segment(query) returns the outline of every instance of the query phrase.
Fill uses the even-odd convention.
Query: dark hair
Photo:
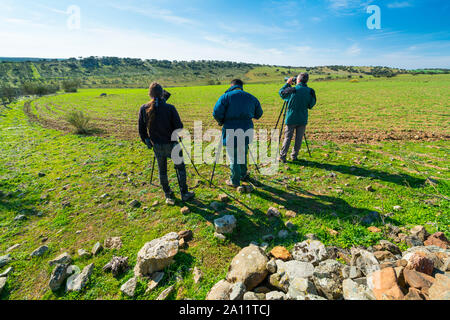
[[[244,84],[242,80],[238,79],[234,79],[231,81],[231,85],[235,86],[238,85],[236,86],[241,86],[241,88]]]
[[[150,127],[154,120],[156,115],[155,111],[155,107],[158,99],[161,99],[163,95],[163,90],[162,86],[158,83],[154,82],[150,85],[149,90],[149,96],[154,99],[148,103],[148,107],[146,111],[147,117],[147,128],[150,129]]]

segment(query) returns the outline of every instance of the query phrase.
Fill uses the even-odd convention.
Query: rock
[[[267,263],[266,267],[270,274],[271,272],[272,274],[277,272],[277,265],[274,259],[272,259]]]
[[[163,272],[155,272],[152,276],[148,284],[148,286],[146,292],[146,293],[150,292],[157,287],[164,277],[165,273]]]
[[[419,289],[414,288],[410,287],[412,288],[409,288],[409,292],[405,295],[404,300],[426,300],[424,296],[421,291],[417,290]]]
[[[254,292],[257,294],[261,293],[266,294],[271,291],[270,289],[264,286],[261,286],[256,288],[255,287]]]
[[[305,237],[310,240],[319,240],[315,234],[311,233],[307,234],[306,233]]]
[[[434,284],[432,285],[428,291],[430,301],[431,300],[450,300],[450,277],[447,275],[437,274],[435,280]]]
[[[286,297],[285,293],[278,291],[273,291],[266,294],[266,300],[286,300]]]
[[[1,277],[0,280],[0,295],[4,289],[6,285],[7,278],[5,277]]]
[[[80,291],[85,287],[89,280],[89,278],[92,273],[94,269],[94,264],[90,264],[83,269],[81,273],[77,274],[75,274],[68,279],[66,286],[66,290],[69,291]],[[71,281],[68,280],[71,279]]]
[[[67,252],[60,255],[56,258],[50,261],[49,260],[49,265],[51,266],[59,264],[64,264],[68,265],[72,262],[72,258]]]
[[[203,272],[197,267],[195,267],[193,273],[193,278],[195,283],[199,283],[203,278]]]
[[[290,210],[288,211],[287,211],[285,215],[290,218],[295,218],[297,214],[295,214],[297,213],[291,210]]]
[[[381,270],[376,271],[370,274],[367,280],[370,289],[372,288],[373,293],[377,300],[403,300],[404,296],[400,288],[397,283],[397,279],[396,274],[393,268],[386,268]]]
[[[166,205],[170,206],[174,206],[175,204],[175,203],[174,199],[170,198],[166,198],[165,202],[166,204]]]
[[[318,294],[315,286],[312,281],[306,278],[294,278],[289,280],[289,284],[287,296],[291,299],[297,299],[297,297],[302,295],[313,294],[317,295]]]
[[[229,300],[242,300],[244,295],[246,291],[246,288],[243,282],[238,282],[232,285],[231,290],[229,297]]]
[[[237,188],[237,192],[241,194],[244,194],[246,192],[246,188],[244,186],[240,186]]]
[[[257,295],[253,292],[249,291],[250,292],[246,292],[243,297],[243,300],[249,301],[254,300],[260,300]]]
[[[395,255],[401,255],[401,251],[398,246],[386,240],[380,240],[379,244],[374,246],[374,249],[377,251],[388,251]]]
[[[110,271],[113,275],[113,276],[117,276],[121,273],[125,272],[129,268],[128,263],[128,257],[120,257],[114,256],[111,260],[111,261],[106,264],[103,268],[103,271],[108,272]]]
[[[349,263],[353,266],[356,266],[362,271],[364,275],[368,275],[380,269],[380,266],[378,261],[374,255],[374,254],[368,251],[360,249],[352,248],[351,252],[352,254],[351,262]]]
[[[270,216],[276,217],[280,217],[281,215],[281,214],[277,208],[271,207],[270,207],[267,212],[267,216],[272,217]]]
[[[12,259],[10,254],[6,254],[8,255],[0,256],[0,268],[1,268],[8,264]]]
[[[10,267],[8,268],[3,272],[0,274],[0,278],[5,277],[6,277],[14,270],[12,269],[14,268]]]
[[[374,226],[372,226],[368,228],[368,232],[369,231],[373,233],[380,233],[382,230]]]
[[[189,208],[185,206],[186,207],[182,207],[180,210],[180,213],[184,215],[187,214],[191,213],[190,212],[190,209]]]
[[[292,222],[288,221],[285,223],[285,225],[288,229],[292,230],[296,227],[295,226]]]
[[[67,271],[69,265],[67,264],[57,264],[55,268],[54,268],[50,277],[49,284],[48,284],[51,290],[53,291],[57,291],[61,287],[63,283],[69,275]]]
[[[215,232],[214,235],[214,237],[222,241],[225,241],[226,239],[226,237],[222,234]]]
[[[79,249],[78,252],[79,257],[85,259],[83,258],[88,258],[92,255],[89,252],[83,249]]]
[[[369,185],[365,187],[365,190],[369,192],[373,192],[376,190],[370,185]]]
[[[404,209],[400,206],[394,206],[393,209],[395,211],[400,211]]]
[[[91,253],[92,251],[92,255],[96,256],[97,255],[103,250],[103,247],[100,242],[97,242],[93,247]]]
[[[174,285],[173,285],[169,287],[162,292],[156,299],[157,300],[166,300],[169,295],[174,291],[175,287]]]
[[[112,249],[117,249],[117,250],[121,249],[123,244],[122,243],[121,237],[111,237],[104,240],[104,247],[109,250]]]
[[[162,270],[171,264],[172,264],[174,256],[178,253],[179,246],[177,233],[172,232],[162,237],[146,243],[137,254],[137,262],[134,271],[136,276],[146,276]]]
[[[429,234],[423,226],[419,225],[414,227],[410,230],[411,235],[415,236],[421,240],[422,242],[426,240],[428,238]]]
[[[429,289],[433,284],[435,280],[434,278],[428,275],[412,270],[408,269],[404,269],[403,272],[404,278],[406,282],[406,284],[410,286],[411,287],[418,289]]]
[[[333,229],[329,228],[327,228],[327,232],[332,236],[334,237],[339,235],[339,232]]]
[[[205,300],[229,300],[230,294],[230,292],[232,288],[232,284],[225,280],[220,281],[214,285],[207,295]]]
[[[280,260],[276,260],[277,268],[277,273],[281,274],[284,273],[286,274],[288,280],[296,278],[309,278],[313,276],[314,272],[314,267],[312,263],[299,261],[295,260],[284,262]]]
[[[324,245],[320,241],[314,240],[307,240],[302,242],[295,244],[292,250],[292,255],[294,259],[298,261],[309,262],[316,266],[322,261],[326,260],[328,257],[328,253]]]
[[[410,257],[408,261],[407,268],[413,270],[430,275],[432,275],[434,269],[434,265],[433,261],[428,258],[427,257],[424,253],[420,252],[416,252]]]
[[[345,279],[342,284],[343,290],[343,296],[345,300],[375,300],[375,298],[372,292],[367,286],[359,284],[354,281],[350,279]]]
[[[279,230],[278,237],[279,238],[284,239],[288,237],[289,236],[289,232],[286,230],[281,230],[280,232]]]
[[[218,200],[224,203],[228,202],[229,200],[229,199],[228,195],[224,194],[220,194],[218,197]]]
[[[130,297],[132,297],[134,296],[137,284],[137,278],[135,277],[133,277],[123,284],[120,289],[121,291],[121,292]]]
[[[180,239],[182,238],[187,242],[191,241],[193,238],[193,232],[190,230],[186,230],[178,232],[178,235]]]
[[[215,228],[217,233],[224,234],[231,234],[234,230],[236,227],[236,222],[237,224],[236,218],[232,215],[226,215],[219,219],[214,220],[214,222]]]
[[[287,261],[292,259],[292,257],[288,250],[284,247],[280,246],[276,246],[278,247],[273,248],[270,253],[275,259],[280,259],[284,261]]]
[[[22,245],[20,244],[16,244],[10,247],[6,250],[6,253],[8,253],[20,247]]]
[[[24,221],[28,219],[28,217],[24,215],[17,215],[14,219],[14,221]]]
[[[232,260],[227,276],[227,280],[232,283],[243,282],[248,290],[251,290],[263,281],[268,274],[266,266],[269,260],[264,252],[260,247],[253,246],[249,246],[242,249]]]
[[[43,256],[48,250],[49,252],[49,248],[48,247],[44,245],[45,246],[42,246],[38,248],[31,253],[31,257],[38,257]]]
[[[344,266],[342,270],[342,272],[343,278],[348,279],[353,279],[362,277],[363,275],[362,271],[357,267],[355,266]]]
[[[443,233],[441,232],[437,232],[428,237],[426,241],[424,242],[425,246],[436,246],[441,248],[446,249],[450,248],[450,243]]]
[[[387,251],[376,251],[373,253],[376,258],[379,262],[386,261],[394,261],[396,258],[391,252]]]
[[[325,296],[327,299],[334,300],[339,300],[343,298],[342,283],[342,271],[343,265],[337,261],[329,259],[321,262],[319,264],[315,269],[314,272],[313,280],[318,292]]]
[[[141,207],[141,203],[137,200],[132,200],[129,204],[129,206],[133,208],[137,208]]]
[[[382,219],[379,213],[375,211],[372,211],[369,213],[361,219],[361,223],[365,225],[369,225],[374,223]]]
[[[406,244],[410,247],[421,246],[423,246],[424,243],[416,236],[412,235],[408,236],[405,239]]]

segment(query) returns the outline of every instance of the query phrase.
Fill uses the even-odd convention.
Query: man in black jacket
[[[167,173],[167,159],[172,157],[172,151],[179,144],[176,140],[172,142],[172,136],[175,131],[183,128],[183,124],[177,111],[174,106],[166,103],[166,99],[171,96],[157,83],[151,83],[149,95],[153,100],[141,107],[139,115],[139,133],[142,141],[147,145],[149,149],[153,148],[158,165],[160,182],[166,197],[166,203],[173,204],[173,192],[170,188]],[[195,196],[193,192],[189,192],[186,180],[186,169],[183,159],[180,163],[175,163],[179,185],[183,201],[187,201],[191,199]]]

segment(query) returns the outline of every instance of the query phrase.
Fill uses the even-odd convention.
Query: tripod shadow
[[[294,162],[295,164],[302,165],[306,167],[321,169],[329,171],[341,172],[339,173],[378,179],[384,181],[393,183],[404,186],[409,186],[413,188],[417,188],[422,187],[425,182],[425,180],[421,178],[416,178],[411,176],[407,174],[393,174],[377,170],[363,168],[359,167],[343,165],[336,165],[307,160],[300,159]]]

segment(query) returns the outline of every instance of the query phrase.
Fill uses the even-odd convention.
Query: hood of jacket
[[[236,85],[231,87],[224,93],[228,93],[230,92],[238,89],[243,90],[243,87],[238,85]]]

